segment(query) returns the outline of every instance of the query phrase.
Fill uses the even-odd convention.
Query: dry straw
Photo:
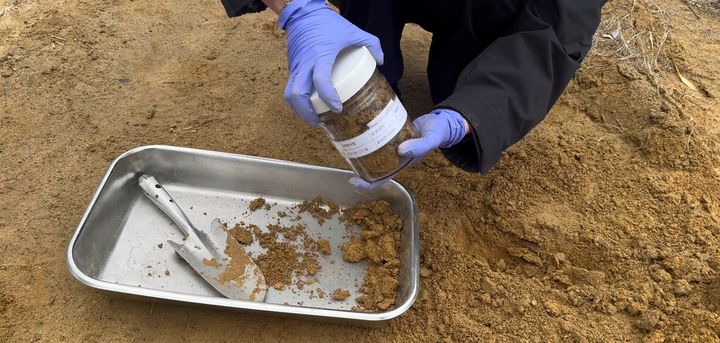
[[[640,0],[633,0],[628,3],[627,10],[620,13],[612,13],[601,23],[595,38],[595,47],[597,55],[606,63],[616,64],[622,61],[629,61],[635,64],[642,72],[646,74],[657,84],[657,79],[665,69],[663,49],[671,33],[665,11],[656,3]]]
[[[703,9],[710,10],[720,11],[720,0],[686,0],[687,3],[691,6],[698,7]]]
[[[20,0],[8,0],[10,1],[5,1],[5,5],[3,7],[5,8],[0,9],[0,17],[3,17],[8,15],[19,6],[19,4]]]

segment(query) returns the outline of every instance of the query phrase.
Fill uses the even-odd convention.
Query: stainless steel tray
[[[410,193],[394,180],[372,194],[361,194],[353,191],[346,180],[353,174],[348,171],[248,156],[169,146],[145,146],[126,152],[113,162],[92,199],[68,247],[68,269],[80,282],[97,289],[134,296],[231,309],[246,310],[360,324],[380,323],[401,315],[413,304],[419,289],[419,232],[416,206]],[[319,283],[306,286],[304,290],[290,289],[281,290],[269,289],[265,302],[253,302],[227,299],[212,289],[183,261],[175,256],[173,250],[163,242],[180,235],[168,218],[141,195],[136,178],[142,173],[153,174],[162,182],[193,223],[200,227],[209,226],[212,219],[217,217],[231,224],[241,221],[260,225],[277,222],[276,211],[288,211],[294,204],[319,196],[336,201],[341,207],[351,206],[361,201],[386,200],[405,221],[400,247],[401,263],[398,298],[395,308],[383,313],[364,313],[351,311],[364,275],[364,263],[350,264],[342,260],[340,246],[348,239],[346,228],[335,219],[320,225],[307,214],[301,214],[311,236],[329,239],[333,254],[318,259],[322,267],[318,275]],[[275,206],[270,210],[247,211],[249,202],[260,196]],[[329,294],[336,288],[350,289],[351,295],[345,302],[331,301]],[[312,298],[306,288],[319,288],[328,294],[320,299],[315,291]],[[254,245],[248,249],[251,254],[261,252],[261,247]]]

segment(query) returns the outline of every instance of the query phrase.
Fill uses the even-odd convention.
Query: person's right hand
[[[398,155],[412,158],[410,164],[416,163],[432,151],[439,148],[448,148],[457,144],[463,140],[466,135],[470,133],[470,126],[466,119],[458,112],[454,110],[445,108],[441,108],[419,117],[413,121],[413,129],[420,135],[418,138],[410,139],[402,143],[398,147]],[[349,180],[352,187],[360,191],[369,192],[381,186],[390,180],[390,178],[374,182],[368,182],[359,177],[355,176]]]
[[[383,63],[383,53],[378,38],[360,29],[329,8],[323,0],[294,0],[280,13],[279,24],[286,31],[288,40],[288,52],[289,78],[284,94],[285,99],[293,111],[310,124],[314,126],[320,122],[311,104],[310,98],[313,88],[317,90],[319,96],[333,112],[342,112],[342,104],[332,83],[331,73],[334,62],[339,52],[345,48],[353,46],[366,46],[379,65]]]

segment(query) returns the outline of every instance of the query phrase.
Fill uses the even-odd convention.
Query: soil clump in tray
[[[367,261],[364,279],[359,290],[360,294],[356,299],[357,305],[352,308],[356,311],[377,312],[389,310],[396,303],[400,260],[398,256],[400,233],[403,228],[403,221],[392,210],[389,203],[382,201],[360,203],[352,207],[342,210],[335,202],[317,197],[311,200],[300,203],[293,207],[295,211],[308,213],[321,224],[335,217],[349,230],[358,230],[356,235],[342,245],[342,257],[345,262],[352,263]],[[231,240],[247,246],[255,241],[266,251],[253,258],[265,277],[266,285],[281,290],[294,286],[300,291],[307,285],[319,282],[318,277],[321,267],[318,259],[322,256],[330,256],[332,251],[329,240],[310,235],[305,224],[299,223],[291,225],[268,224],[264,230],[257,225],[240,222],[230,229],[224,224],[229,233],[228,248]],[[310,295],[323,298],[326,293],[335,301],[343,301],[351,295],[350,291],[342,289],[324,290],[317,288]],[[252,201],[251,210],[260,208],[266,204],[265,199],[259,198]],[[205,264],[214,265],[218,261],[206,260]]]
[[[319,224],[323,225],[325,221],[331,219],[335,215],[340,213],[340,208],[334,201],[330,200],[325,201],[322,197],[316,197],[314,199],[300,203],[301,204],[296,205],[296,209],[298,209],[300,213],[304,212],[308,213],[313,217],[318,220]]]
[[[366,259],[368,264],[362,286],[359,291],[363,294],[356,298],[358,305],[354,310],[375,312],[388,310],[395,304],[397,296],[398,276],[400,261],[398,257],[398,252],[400,240],[400,233],[403,228],[403,221],[392,210],[388,202],[381,201],[362,203],[344,211],[342,220],[360,227],[360,234],[344,244],[342,248],[343,259],[348,262],[358,262]]]
[[[265,199],[260,197],[253,200],[251,202],[249,206],[249,209],[254,212],[255,211],[266,205],[266,201]]]
[[[257,226],[253,224],[250,224],[246,226],[240,223],[236,225],[231,229],[229,231],[230,236],[231,236],[241,244],[246,245],[253,243],[253,237],[252,230]]]
[[[260,246],[266,249],[265,253],[261,254],[255,259],[257,264],[263,272],[268,285],[277,289],[282,289],[292,284],[293,276],[297,277],[297,285],[311,283],[308,279],[316,275],[320,271],[321,267],[317,259],[322,248],[308,232],[306,226],[298,224],[293,226],[267,225],[267,232],[263,232],[259,227],[253,226],[252,231]]]
[[[337,289],[333,291],[332,295],[332,299],[336,301],[342,301],[346,299],[350,296],[350,292],[348,290],[342,289]]]

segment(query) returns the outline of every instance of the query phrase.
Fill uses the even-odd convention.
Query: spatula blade
[[[190,221],[179,206],[162,185],[151,175],[143,174],[138,179],[138,183],[146,197],[171,219],[182,232],[185,237],[183,245],[169,240],[168,243],[196,272],[221,294],[232,299],[259,301],[264,301],[267,288],[263,273],[234,238],[228,237],[228,233],[217,219],[212,222],[210,230],[198,230]]]
[[[225,297],[232,299],[256,301],[264,301],[267,288],[263,274],[246,254],[234,254],[218,260],[208,251],[204,248],[199,246],[191,246],[187,240],[182,245],[170,240],[166,241],[200,276]],[[239,250],[243,250],[236,241]]]

